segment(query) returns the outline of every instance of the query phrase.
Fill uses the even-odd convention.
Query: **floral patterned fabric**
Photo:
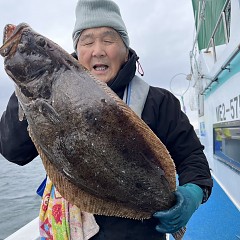
[[[88,240],[93,236],[99,231],[99,227],[96,222],[93,214],[81,211],[81,210],[64,199],[56,189],[48,177],[47,179],[46,186],[43,193],[41,207],[39,216],[40,232],[41,240]]]

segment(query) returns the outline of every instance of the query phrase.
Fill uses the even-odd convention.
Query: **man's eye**
[[[88,46],[93,44],[95,42],[91,40],[82,40],[84,41],[79,41],[80,45],[83,46]]]
[[[104,40],[105,43],[110,44],[114,43],[114,41],[110,40]]]
[[[87,42],[83,43],[83,46],[88,46],[93,44],[93,42]]]

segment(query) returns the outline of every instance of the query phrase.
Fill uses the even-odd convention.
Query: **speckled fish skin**
[[[48,175],[63,196],[84,210],[99,214],[112,215],[139,219],[148,218],[155,212],[159,210],[169,209],[174,203],[175,199],[173,192],[175,188],[175,169],[172,160],[165,147],[143,121],[127,106],[103,83],[95,79],[70,55],[49,39],[35,32],[26,23],[17,26],[13,32],[7,36],[4,44],[0,49],[0,53],[5,59],[5,67],[7,74],[16,82],[16,94],[28,122],[30,135],[42,159]]]

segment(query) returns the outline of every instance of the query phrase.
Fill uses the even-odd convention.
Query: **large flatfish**
[[[20,104],[20,111],[22,109],[29,126],[29,133],[42,159],[46,172],[63,197],[83,210],[91,213],[139,219],[150,218],[154,212],[169,209],[175,203],[175,166],[165,146],[144,122],[104,83],[96,79],[69,54],[55,43],[34,31],[26,24],[21,24],[16,27],[12,25],[5,26],[4,44],[0,49],[0,53],[4,58],[5,70],[15,83],[16,87],[16,94]]]

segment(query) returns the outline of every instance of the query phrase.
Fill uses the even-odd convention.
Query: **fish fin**
[[[15,25],[11,24],[7,24],[4,29],[3,36],[3,44],[8,40],[13,33],[16,27]]]
[[[18,93],[19,95],[20,91],[18,87],[16,87],[15,90],[15,94],[18,99],[18,115],[19,121],[27,120],[26,119],[25,113],[24,111],[19,98],[18,97]]]
[[[61,122],[60,117],[58,113],[56,111],[50,104],[45,101],[41,100],[39,100],[36,102],[36,106],[38,107],[39,112],[41,112],[45,118],[46,118],[54,124],[59,124]]]
[[[19,104],[18,113],[19,121],[22,121],[26,119],[24,111],[20,103]]]

